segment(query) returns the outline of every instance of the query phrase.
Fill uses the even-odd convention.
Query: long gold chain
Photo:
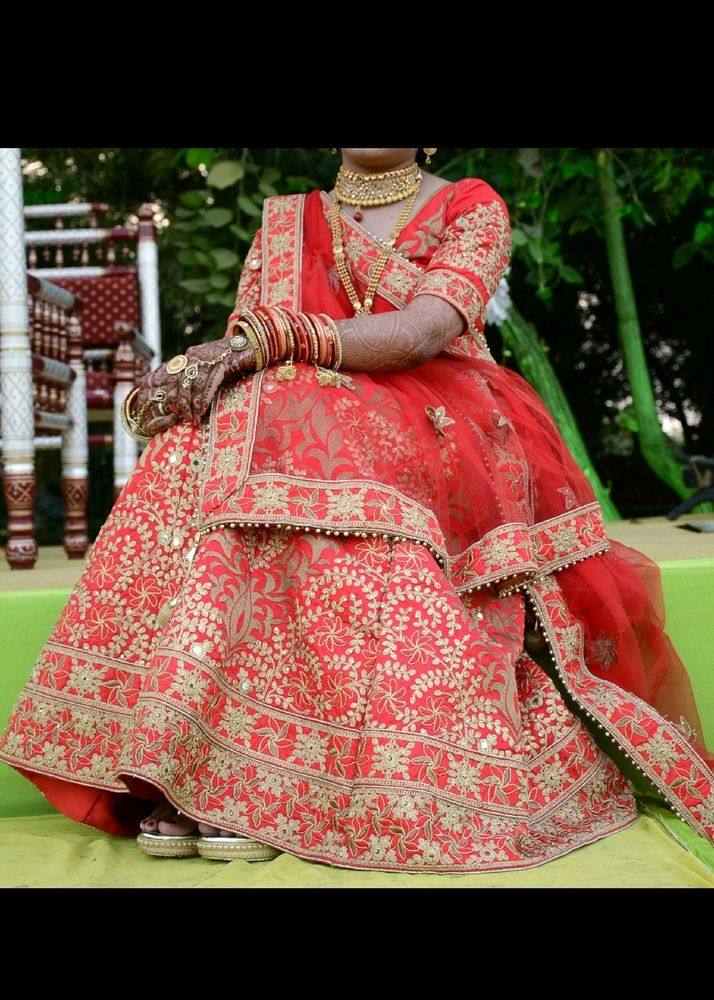
[[[340,216],[340,201],[335,195],[331,212],[331,222],[333,249],[338,274],[357,316],[370,314],[379,282],[386,267],[391,252],[401,231],[404,227],[414,205],[421,183],[421,176],[419,182],[405,203],[392,234],[383,240],[383,249],[377,264],[373,267],[365,295],[364,304],[360,301],[346,263]]]

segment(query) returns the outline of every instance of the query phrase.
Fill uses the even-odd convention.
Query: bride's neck
[[[343,155],[342,160],[342,167],[346,170],[356,173],[371,174],[384,173],[401,170],[413,165],[415,161],[412,157],[408,157],[397,162],[376,164],[368,164],[352,160],[349,156]]]

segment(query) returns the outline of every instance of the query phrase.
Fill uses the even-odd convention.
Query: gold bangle
[[[270,355],[268,342],[258,317],[251,310],[244,310],[243,317],[251,327],[254,337],[259,346],[258,355],[261,359],[260,368],[266,368],[270,363]]]
[[[131,389],[124,399],[122,406],[127,417],[127,419],[134,419],[130,413],[130,405],[133,400],[140,392],[140,387],[137,386]]]
[[[308,313],[302,313],[301,316],[306,324],[310,335],[313,353],[312,361],[315,366],[317,366],[319,361],[319,341],[312,315]]]
[[[266,367],[262,354],[260,344],[252,327],[248,321],[239,320],[236,324],[244,333],[252,349],[256,359],[256,371]]]
[[[130,392],[125,399],[120,409],[119,415],[121,424],[124,429],[134,440],[143,445],[147,444],[152,439],[140,432],[139,424],[129,414],[129,405],[135,396],[139,393],[140,389],[137,387]]]
[[[335,357],[334,370],[337,371],[341,367],[343,355],[342,343],[340,334],[337,326],[334,320],[328,314],[321,314],[329,327],[332,334],[333,340],[335,347]]]
[[[282,382],[291,381],[296,377],[297,371],[294,364],[295,340],[292,327],[287,316],[277,306],[274,310],[274,315],[286,340],[286,349],[290,352],[289,357],[277,370],[275,374],[276,380]]]
[[[256,324],[256,332],[259,337],[266,361],[266,366],[271,365],[275,359],[272,358],[270,346],[270,340],[267,327],[261,317],[251,311],[251,315]]]
[[[295,341],[291,325],[287,317],[280,307],[273,307],[273,313],[275,318],[285,339],[286,349],[289,353],[290,360],[293,360],[295,348]]]

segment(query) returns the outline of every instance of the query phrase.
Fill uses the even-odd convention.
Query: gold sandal
[[[260,841],[240,835],[235,834],[231,837],[213,836],[202,836],[198,839],[197,852],[201,857],[214,860],[230,861],[234,860],[251,861],[265,861],[272,860],[283,852],[279,849]]]
[[[141,832],[137,838],[138,847],[146,854],[162,857],[174,857],[172,858],[199,856],[198,843],[201,838],[196,834],[181,836],[145,833]]]

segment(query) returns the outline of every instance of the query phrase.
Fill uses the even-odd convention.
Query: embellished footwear
[[[197,851],[200,856],[209,859],[230,861],[234,860],[253,861],[265,861],[273,859],[283,852],[272,846],[256,840],[239,836],[223,837],[199,837],[197,845]]]
[[[200,838],[196,822],[186,817],[167,802],[163,802],[140,824],[141,831],[137,838],[138,847],[145,853],[161,857],[188,857],[199,855],[197,844]]]
[[[283,852],[273,846],[251,838],[227,832],[221,835],[216,827],[211,827],[205,824],[198,824],[198,831],[203,834],[198,840],[197,851],[201,857],[214,860],[223,860],[264,861],[271,860]]]
[[[189,857],[199,855],[197,845],[200,838],[196,835],[174,836],[170,835],[142,833],[137,836],[137,843],[143,852],[152,855],[162,857]]]

